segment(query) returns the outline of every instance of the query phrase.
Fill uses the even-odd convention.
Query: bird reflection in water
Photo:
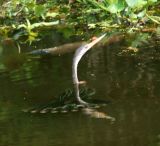
[[[75,90],[76,98],[77,102],[81,105],[84,106],[83,110],[82,110],[84,114],[91,116],[89,117],[97,118],[108,119],[112,121],[116,121],[114,120],[116,119],[110,116],[105,113],[97,111],[96,108],[91,108],[90,104],[91,106],[92,104],[85,101],[81,99],[79,92],[79,86],[80,84],[84,84],[87,82],[85,81],[79,81],[78,78],[78,73],[77,68],[78,70],[78,65],[80,61],[84,54],[100,41],[104,38],[106,34],[103,34],[103,35],[97,38],[98,37],[93,37],[92,41],[89,43],[78,48],[75,53],[73,59],[72,70],[72,74],[73,82]]]

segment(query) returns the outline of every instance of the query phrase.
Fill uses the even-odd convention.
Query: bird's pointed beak
[[[95,39],[87,45],[88,47],[89,48],[90,48],[96,44],[105,37],[106,34],[103,34],[103,35]]]

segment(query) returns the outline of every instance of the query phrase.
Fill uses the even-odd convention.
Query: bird
[[[88,106],[89,103],[88,103],[82,99],[81,98],[79,92],[79,85],[85,82],[86,81],[79,81],[78,78],[78,74],[77,69],[78,71],[78,65],[81,59],[88,50],[89,50],[96,44],[104,38],[106,34],[104,34],[99,37],[98,38],[94,37],[94,39],[89,43],[85,45],[80,46],[75,52],[73,59],[72,68],[72,77],[75,90],[76,98],[77,102],[82,105],[87,106]]]

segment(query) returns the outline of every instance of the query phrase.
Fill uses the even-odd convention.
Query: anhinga
[[[79,94],[79,84],[82,82],[78,80],[77,70],[78,66],[78,64],[84,54],[91,48],[101,40],[106,34],[103,35],[95,39],[91,42],[78,48],[75,53],[73,58],[72,71],[73,82],[75,89],[76,95],[76,99],[78,102],[79,103],[87,106],[88,104],[88,103],[82,100]]]

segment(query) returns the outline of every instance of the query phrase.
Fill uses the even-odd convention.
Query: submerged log
[[[80,46],[85,44],[85,42],[77,42],[73,43],[70,43],[64,44],[60,46],[58,46],[51,48],[43,49],[35,50],[31,52],[30,53],[30,54],[37,55],[43,55],[47,54],[54,55],[61,55],[67,53],[72,52],[78,48]]]
[[[35,50],[30,52],[29,54],[38,55],[44,55],[48,54],[53,55],[62,55],[66,53],[74,52],[75,50],[81,46],[85,45],[86,44],[88,43],[84,41],[79,41],[81,42],[76,42],[64,44],[59,46],[56,46],[52,48],[41,49]],[[124,35],[114,35],[105,40],[101,42],[97,45],[95,45],[101,47],[115,43],[117,43],[123,41],[125,37]]]

